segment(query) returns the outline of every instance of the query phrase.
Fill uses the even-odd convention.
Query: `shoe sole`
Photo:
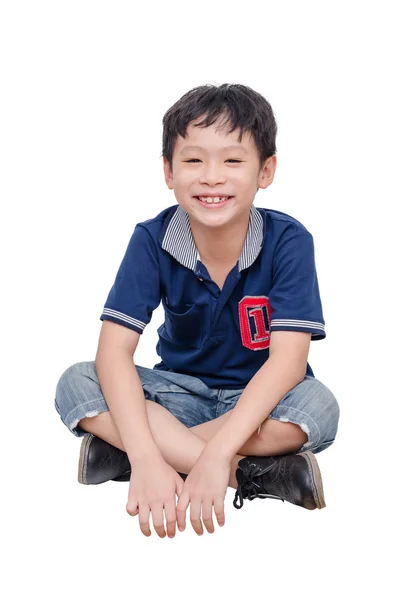
[[[131,472],[130,470],[121,475],[112,479],[112,481],[123,482],[130,481],[131,476]]]
[[[308,465],[310,474],[316,507],[319,509],[326,507],[323,488],[322,479],[320,471],[318,464],[314,455],[311,451],[307,451],[299,454],[300,456],[304,457]]]
[[[91,443],[94,438],[93,434],[89,434],[84,436],[81,446],[80,451],[78,470],[78,482],[85,485],[88,485],[86,476],[87,474],[87,464],[88,454]]]

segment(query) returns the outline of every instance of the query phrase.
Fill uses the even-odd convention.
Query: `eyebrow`
[[[240,152],[247,153],[247,152],[243,146],[239,145],[231,145],[221,149],[222,152],[225,151],[235,150]],[[181,152],[181,154],[196,150],[202,150],[206,153],[206,149],[199,146],[185,146]]]

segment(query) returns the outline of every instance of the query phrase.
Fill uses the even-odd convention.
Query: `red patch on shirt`
[[[270,344],[270,327],[272,310],[270,305],[269,298],[265,296],[245,296],[239,303],[239,317],[241,337],[243,345],[248,348],[255,351],[268,348]],[[253,321],[255,332],[251,333],[250,317]]]

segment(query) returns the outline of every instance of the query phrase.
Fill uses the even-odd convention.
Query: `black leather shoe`
[[[257,497],[262,498],[273,498],[292,503],[310,510],[326,507],[321,476],[317,462],[313,453],[308,450],[297,454],[269,457],[260,457],[248,456],[240,460],[236,472],[236,477],[238,485],[233,504],[238,509],[243,506],[243,498],[251,500]]]
[[[81,446],[78,470],[78,481],[82,484],[99,484],[110,480],[119,481],[129,481],[131,476],[131,467],[127,453],[117,448],[92,434],[88,434],[83,437]],[[185,480],[187,475],[180,473],[178,474]]]
[[[84,484],[99,484],[111,480],[126,481],[130,479],[131,469],[130,463],[127,454],[119,449],[109,444],[100,438],[88,433],[83,438],[81,446],[78,470],[78,482]]]

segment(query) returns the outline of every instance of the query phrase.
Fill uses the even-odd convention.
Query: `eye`
[[[235,159],[227,159],[228,161],[238,163],[242,162],[242,161]],[[186,161],[185,162],[189,163],[193,161],[198,161],[201,159],[190,159]]]

